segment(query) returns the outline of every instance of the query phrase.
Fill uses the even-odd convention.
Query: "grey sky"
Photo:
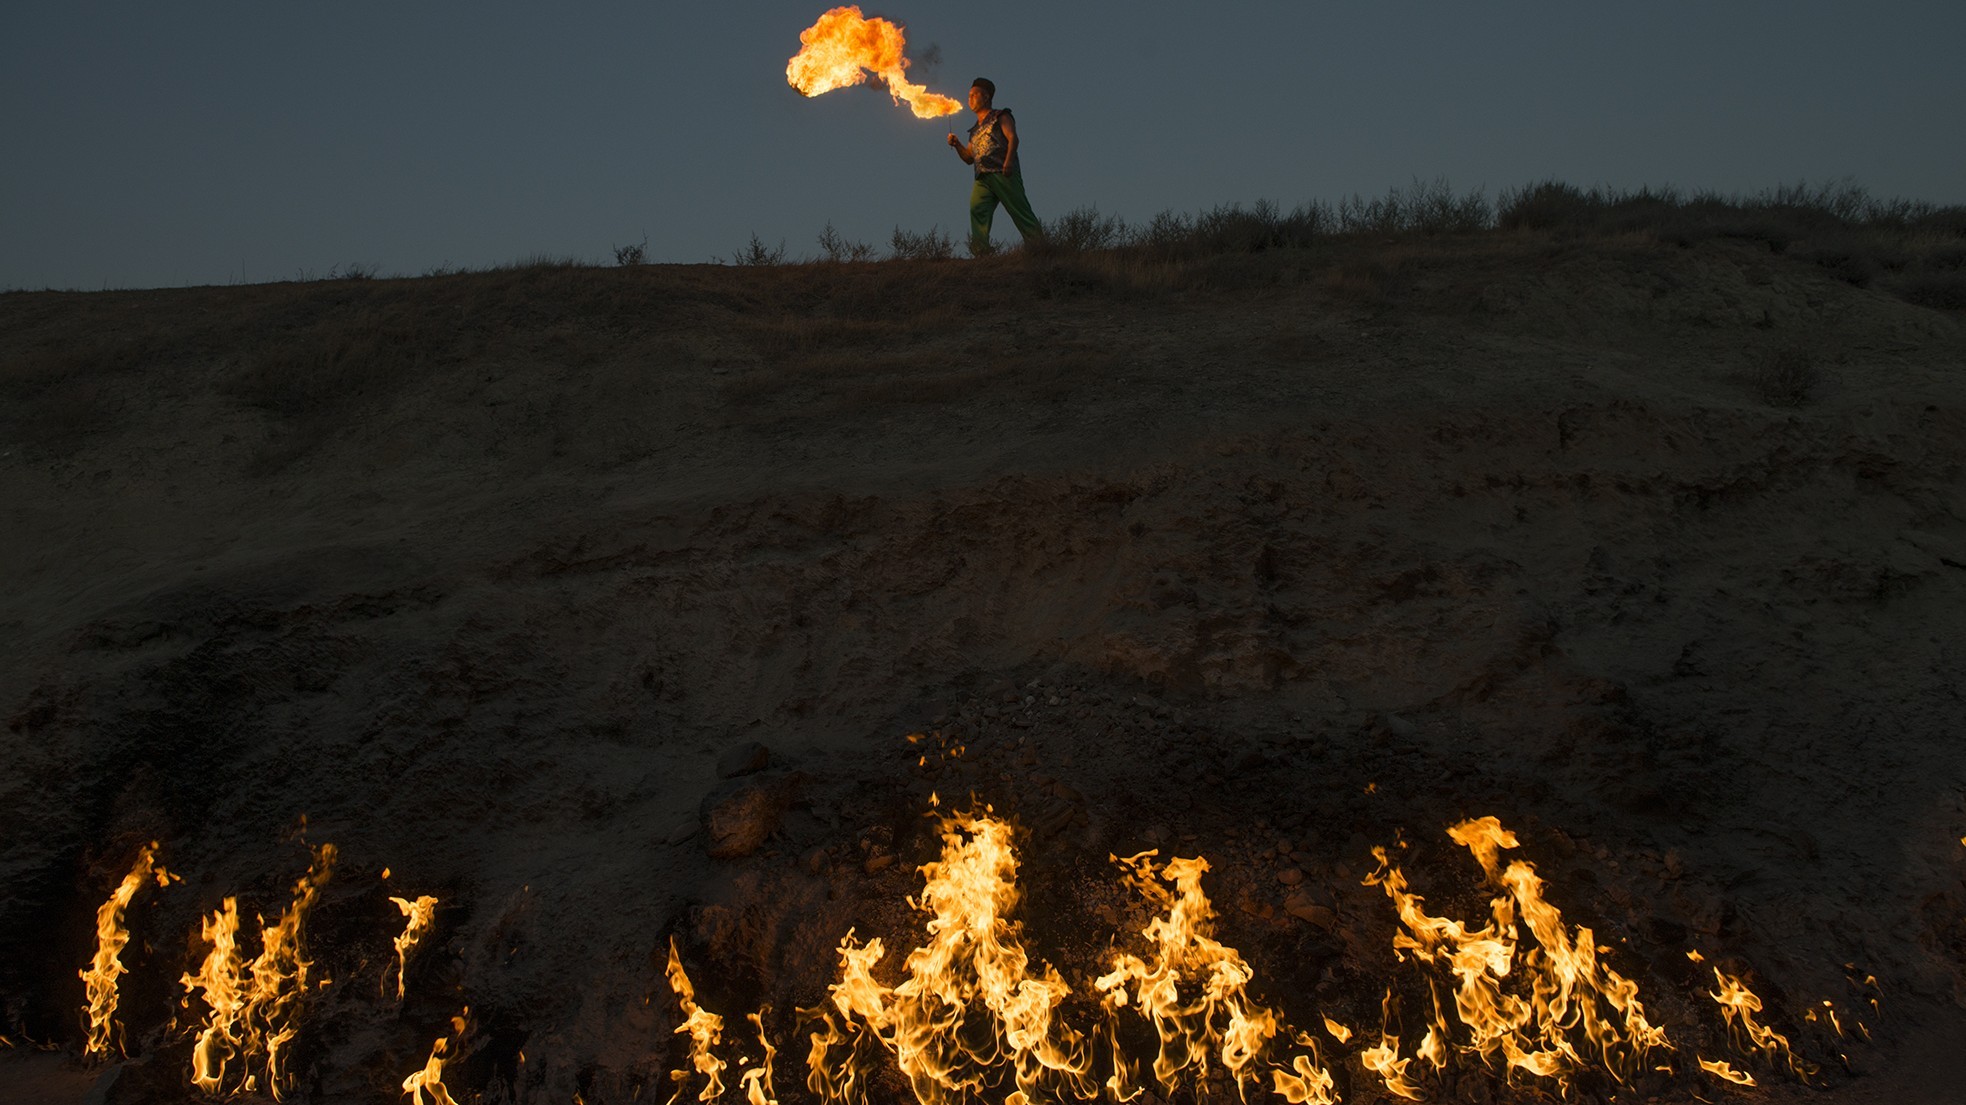
[[[516,2],[16,2],[0,13],[0,288],[146,286],[288,279],[354,262],[405,275],[546,254],[600,260],[646,233],[651,261],[699,262],[731,253],[753,233],[800,256],[829,219],[849,237],[885,244],[894,226],[962,232],[969,171],[942,142],[953,120],[922,121],[866,88],[805,100],[784,85],[784,63],[826,3]],[[915,77],[959,99],[973,76],[990,75],[1018,118],[1028,191],[1041,217],[1086,204],[1130,218],[1268,197],[1286,206],[1445,176],[1458,188],[1498,189],[1540,179],[1733,190],[1853,176],[1874,194],[1966,203],[1959,109],[1966,101],[1966,3],[1929,2],[1384,3],[906,3],[862,5],[907,25],[911,56],[937,44],[942,64]]]

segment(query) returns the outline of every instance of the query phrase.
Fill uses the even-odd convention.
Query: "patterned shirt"
[[[1003,122],[1015,120],[1008,109],[993,109],[969,129],[975,172],[978,177],[990,173],[1006,173],[1007,142],[1003,133]]]

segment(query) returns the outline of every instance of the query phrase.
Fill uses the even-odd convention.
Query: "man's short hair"
[[[994,102],[995,85],[990,79],[978,77],[974,80],[971,87],[982,90],[987,101]]]

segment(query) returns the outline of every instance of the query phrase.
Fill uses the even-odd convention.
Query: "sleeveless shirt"
[[[993,109],[969,129],[976,175],[981,176],[990,173],[1005,173],[1006,167],[1007,143],[1002,131],[1003,120],[1014,118],[1008,109]]]

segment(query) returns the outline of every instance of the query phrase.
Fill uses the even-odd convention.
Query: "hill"
[[[1372,875],[1382,845],[1436,909],[1477,923],[1489,912],[1480,869],[1444,833],[1462,819],[1498,816],[1572,925],[1587,925],[1679,1049],[1639,1089],[1658,1101],[1723,1090],[1691,1061],[1726,1056],[1764,1083],[1753,1100],[1825,1100],[1778,1064],[1742,1053],[1711,998],[1713,964],[1749,982],[1834,1100],[1913,1100],[1957,1083],[1966,975],[1966,755],[1958,740],[1966,596],[1966,334],[1959,311],[1909,302],[1762,240],[1509,232],[1333,236],[1304,248],[1187,257],[1128,250],[947,262],[595,269],[546,264],[422,279],[2,297],[0,697],[0,978],[6,1035],[63,1049],[0,1060],[49,1099],[187,1100],[201,922],[229,895],[272,921],[324,841],[340,853],[307,924],[318,984],[288,1059],[310,1101],[389,1097],[470,1006],[449,1086],[494,1100],[611,1102],[659,1092],[683,1060],[664,965],[673,936],[705,1002],[733,1025],[768,1000],[786,1100],[801,1100],[805,1046],[792,1010],[820,1003],[847,930],[913,947],[920,865],[945,844],[928,812],[985,802],[1020,826],[1027,940],[1077,988],[1141,925],[1108,854],[1205,855],[1221,940],[1244,951],[1263,997],[1301,1028],[1329,1016],[1363,1035],[1323,1051],[1349,1101],[1386,1091],[1359,1058],[1394,999],[1406,1055],[1429,1022],[1427,967],[1393,951],[1401,920]],[[136,900],[119,1016],[134,1058],[102,1075],[74,1060],[97,911],[147,840],[180,881]],[[434,930],[390,993],[401,896],[439,899]],[[1461,1054],[1428,1093],[1545,1099]],[[1825,1000],[1865,1026],[1838,1040],[1816,1014]]]

